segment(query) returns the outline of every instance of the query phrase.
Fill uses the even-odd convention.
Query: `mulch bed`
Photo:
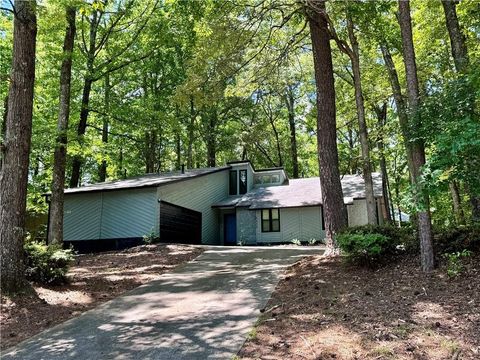
[[[203,252],[202,248],[187,245],[167,244],[156,244],[139,246],[121,251],[83,255],[78,255],[74,264],[68,272],[69,283],[61,286],[44,286],[33,284],[34,294],[26,295],[19,295],[11,297],[2,296],[0,305],[1,349],[6,349],[44,330],[78,315],[85,311],[94,307],[140,285],[159,278],[161,274],[172,270],[177,266],[193,259]]]
[[[308,257],[290,267],[263,312],[257,326],[252,332],[238,355],[242,359],[461,359],[480,359],[480,254],[466,259],[464,272],[456,278],[448,278],[444,263],[431,274],[423,274],[419,269],[419,259],[405,256],[377,270],[361,269],[347,264],[339,258]]]

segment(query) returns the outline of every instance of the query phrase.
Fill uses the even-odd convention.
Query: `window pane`
[[[272,220],[272,231],[280,231],[280,223],[278,219],[276,220]]]
[[[269,226],[269,220],[262,220],[262,232],[268,232],[270,231]]]
[[[233,170],[234,171],[230,171],[230,177],[229,190],[229,194],[232,195],[237,195],[237,171]]]
[[[272,183],[279,183],[280,181],[280,176],[278,175],[272,175]]]
[[[239,186],[239,194],[245,194],[247,191],[247,170],[240,170],[239,173],[239,181],[240,179]]]
[[[262,211],[262,220],[268,220],[269,218],[269,210],[267,209],[263,210]]]
[[[272,215],[272,219],[279,219],[279,210],[277,209],[272,209],[271,211]]]

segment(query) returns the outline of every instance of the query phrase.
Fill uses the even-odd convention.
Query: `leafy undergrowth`
[[[480,254],[464,259],[463,271],[459,276],[451,278],[446,274],[446,265],[442,264],[434,273],[426,275],[419,272],[419,259],[412,257],[407,257],[376,270],[363,269],[348,265],[341,259],[314,257],[306,258],[292,266],[278,285],[255,330],[255,336],[248,339],[239,353],[240,359],[445,359],[480,359]]]
[[[31,295],[19,295],[12,297],[2,296],[0,305],[1,349],[7,348],[46,329],[75,316],[140,285],[159,278],[161,274],[170,271],[177,266],[193,259],[203,252],[202,248],[185,245],[167,244],[144,245],[120,251],[76,256],[75,261],[67,275],[69,283],[61,286],[44,286],[33,284],[35,293]]]

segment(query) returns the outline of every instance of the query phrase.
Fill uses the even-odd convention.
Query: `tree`
[[[466,74],[469,69],[469,58],[464,34],[462,33],[458,19],[456,9],[456,1],[441,0],[444,9],[446,24],[450,38],[451,50],[453,57],[456,71],[460,74]],[[455,214],[459,223],[464,223],[465,221],[457,183],[454,181],[450,184]],[[480,197],[473,192],[470,195],[470,200],[472,208],[472,220],[480,223]],[[473,115],[475,111],[474,106],[475,100],[470,98],[470,114]],[[474,97],[475,92],[472,88],[470,97]]]
[[[376,205],[375,197],[373,189],[372,168],[370,157],[367,123],[366,123],[364,99],[361,80],[360,63],[360,55],[358,41],[355,33],[351,10],[346,8],[347,13],[346,18],[347,30],[349,39],[351,46],[339,38],[331,21],[329,21],[330,27],[330,31],[340,50],[350,57],[353,75],[353,83],[355,91],[355,98],[361,148],[363,177],[365,182],[365,193],[367,208],[367,218],[369,224],[377,224]]]
[[[36,15],[36,2],[31,0],[16,0],[14,4],[14,38],[12,67],[8,100],[8,111],[5,127],[5,140],[1,147],[3,163],[0,175],[0,236],[1,258],[1,272],[2,276],[1,287],[3,291],[16,291],[25,286],[23,244],[25,233],[26,205],[29,159],[31,141],[33,102],[33,95],[35,75],[35,57],[37,28]]]
[[[317,140],[321,190],[322,194],[327,252],[331,254],[337,252],[334,237],[336,233],[347,225],[345,207],[340,179],[336,130],[336,118],[335,91],[332,59],[325,1],[310,1],[306,9],[311,35],[316,84],[317,108]]]
[[[406,141],[410,141],[412,148],[413,172],[414,186],[416,207],[418,211],[418,231],[420,240],[421,256],[421,263],[423,271],[431,271],[434,267],[434,259],[432,239],[432,229],[428,195],[424,190],[421,181],[422,167],[425,163],[425,149],[422,137],[415,137],[412,131],[421,130],[421,122],[419,114],[420,98],[412,30],[410,10],[410,4],[408,0],[405,1],[399,0],[399,14],[398,19],[401,31],[404,62],[407,82],[408,108],[410,118],[409,137]]]
[[[57,137],[54,155],[54,159],[52,179],[52,191],[50,203],[49,231],[48,236],[50,243],[55,244],[61,244],[63,241],[63,217],[64,195],[65,176],[67,147],[67,139],[68,123],[70,112],[71,74],[74,43],[76,28],[75,23],[76,9],[73,7],[66,7],[66,13],[67,27],[66,29],[63,48],[63,57],[60,76],[60,94],[59,109],[57,125]]]

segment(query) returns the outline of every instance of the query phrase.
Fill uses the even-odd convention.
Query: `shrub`
[[[143,242],[148,245],[151,244],[157,243],[159,240],[159,238],[155,233],[153,229],[147,234],[143,235]]]
[[[29,280],[45,284],[60,284],[66,282],[66,273],[74,258],[73,249],[68,249],[64,250],[60,246],[54,245],[47,245],[40,242],[31,241],[33,242],[27,242],[24,246],[27,260],[26,267],[26,276]]]
[[[387,244],[384,244],[384,253],[397,253],[401,249],[407,252],[419,252],[419,244],[416,238],[414,230],[409,226],[399,228],[389,224],[385,225],[366,225],[350,227],[343,230],[340,234],[354,234],[358,235],[379,234],[384,236],[390,240]]]
[[[475,226],[467,226],[451,228],[438,228],[434,230],[434,248],[438,254],[460,252],[464,250],[468,250],[476,253],[480,253],[480,226]]]
[[[471,256],[471,251],[467,250],[462,250],[464,251],[453,253],[446,253],[442,256],[447,260],[447,275],[450,277],[455,277],[459,275],[464,269],[463,263],[461,258],[463,258]]]
[[[391,249],[391,239],[381,234],[375,233],[360,234],[350,233],[343,233],[336,236],[336,240],[341,250],[342,250],[349,260],[357,264],[371,266],[380,262],[381,258]]]

